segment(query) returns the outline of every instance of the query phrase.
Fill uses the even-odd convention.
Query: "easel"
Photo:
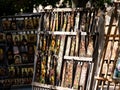
[[[118,90],[115,88],[119,88],[120,90],[119,82],[116,82],[118,81],[113,79],[113,75],[116,64],[120,50],[120,46],[119,48],[120,44],[119,25],[120,21],[119,23],[119,16],[117,12],[117,8],[118,8],[117,6],[120,2],[120,1],[114,1],[115,7],[113,13],[112,13],[110,22],[108,26],[108,29],[106,25],[107,30],[105,36],[105,42],[103,48],[100,53],[101,55],[102,56],[98,57],[98,59],[100,62],[100,66],[97,67],[99,67],[98,71],[95,72],[98,72],[96,77],[95,78],[96,80],[94,90],[111,90],[110,88],[113,88],[111,89],[114,90]],[[110,65],[112,60],[113,64],[113,66],[112,69]],[[106,55],[110,55],[107,57],[107,61],[106,59]],[[116,48],[114,47],[117,47],[116,50],[114,50]],[[112,55],[115,53],[115,56]],[[110,69],[111,68],[111,72],[110,70],[109,72]],[[115,86],[119,85],[118,86],[118,87]],[[113,53],[113,49],[114,51]],[[106,64],[106,66],[104,65]],[[103,72],[104,70],[104,74]],[[118,44],[115,44],[116,43]],[[106,63],[105,62],[106,60]],[[111,86],[112,84],[112,87]]]

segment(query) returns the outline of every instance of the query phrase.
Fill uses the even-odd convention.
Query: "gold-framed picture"
[[[6,41],[5,40],[5,34],[4,33],[0,33],[0,42]]]
[[[33,22],[32,18],[25,18],[25,28],[26,30],[30,30],[34,28],[33,23]]]
[[[38,29],[39,23],[39,19],[41,18],[37,17],[33,17],[33,21],[34,29]]]
[[[20,39],[20,35],[16,34],[14,34],[13,36],[12,34],[13,40],[14,45],[19,45]]]
[[[10,30],[17,30],[17,27],[16,20],[10,20]]]
[[[14,55],[14,60],[15,64],[22,64],[21,56],[19,55]]]
[[[10,30],[10,20],[7,18],[3,18],[2,21],[2,26],[3,30]]]
[[[28,63],[29,62],[28,58],[28,54],[26,53],[22,53],[21,55],[22,59],[22,63]]]
[[[22,17],[18,18],[16,18],[17,26],[17,30],[24,30],[25,26],[24,18]]]
[[[29,34],[28,37],[28,42],[31,43],[36,43],[37,41],[37,35],[35,34]]]
[[[23,45],[24,42],[24,44],[28,42],[28,35],[27,34],[23,34],[21,35],[20,36],[20,40]]]

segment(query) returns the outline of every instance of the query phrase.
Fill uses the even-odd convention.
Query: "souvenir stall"
[[[0,82],[4,87],[9,86],[12,88],[28,87],[32,87],[33,90],[97,90],[100,88],[104,90],[107,83],[107,88],[111,87],[111,85],[114,85],[114,88],[119,86],[119,82],[116,80],[119,75],[119,73],[116,74],[117,70],[115,67],[118,57],[117,52],[119,52],[119,27],[118,29],[119,23],[119,18],[118,16],[115,22],[115,15],[111,13],[111,19],[109,25],[106,25],[104,34],[104,22],[105,18],[104,15],[97,10],[92,8],[56,8],[48,10],[41,10],[41,12],[36,14],[24,14],[12,16],[1,17],[2,31],[3,32],[0,36],[0,43],[1,41],[0,48]],[[114,79],[109,79],[108,80],[109,76],[114,76]],[[103,44],[102,40],[105,39]],[[117,83],[113,83],[114,80]]]

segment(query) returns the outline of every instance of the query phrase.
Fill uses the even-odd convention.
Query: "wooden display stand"
[[[32,87],[33,85],[33,90],[39,90],[43,89],[50,90],[69,90],[73,89],[75,90],[79,89],[86,90],[91,90],[92,86],[92,82],[94,78],[95,67],[94,69],[95,60],[97,60],[98,46],[98,40],[99,32],[97,31],[97,27],[96,22],[98,22],[98,17],[96,17],[96,11],[88,9],[56,9],[52,11],[50,10],[46,11],[42,11],[40,14],[40,20],[37,37],[37,41],[36,56],[34,62],[34,73]]]

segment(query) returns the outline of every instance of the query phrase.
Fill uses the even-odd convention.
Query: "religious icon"
[[[14,78],[15,76],[15,68],[12,66],[8,68],[9,72],[9,77]]]
[[[0,62],[4,60],[4,52],[3,48],[0,48]]]
[[[21,42],[20,51],[23,52],[28,52],[28,48],[27,43],[28,45],[27,35],[21,35]]]
[[[0,34],[0,42],[6,41],[5,40],[5,34],[1,33]]]
[[[10,22],[7,18],[2,20],[2,24],[3,30],[10,30]]]
[[[27,77],[28,73],[27,75],[27,68],[22,68],[22,76],[23,78]]]
[[[23,30],[25,26],[24,19],[25,18],[17,18],[17,30]]]
[[[19,54],[19,47],[16,45],[14,45],[13,48],[13,54],[16,54],[14,55]]]
[[[7,33],[6,36],[7,45],[12,45],[13,43],[13,38],[11,33]]]
[[[6,74],[6,69],[4,67],[0,67],[0,77],[7,75]]]
[[[34,17],[33,21],[34,29],[37,29],[39,25],[39,17]]]
[[[28,42],[30,43],[34,43],[34,45],[37,41],[37,36],[34,34],[29,34],[28,37]]]
[[[28,40],[26,39],[28,39],[27,35],[23,34],[25,35],[21,35],[21,43],[25,45],[27,44]]]
[[[24,63],[28,63],[29,61],[28,62],[28,57],[27,53],[22,53],[21,57],[22,55],[22,62]]]
[[[16,30],[17,29],[16,22],[15,20],[12,20],[10,24],[10,29],[12,30]]]
[[[28,48],[28,54],[33,55],[34,55],[34,46],[33,45],[29,45]]]
[[[8,50],[7,53],[7,57],[8,63],[9,65],[14,64],[13,51],[12,50]]]
[[[27,19],[25,19],[25,29],[33,29],[33,23],[31,18]]]
[[[28,76],[31,77],[33,76],[33,68],[28,68]]]
[[[19,55],[15,55],[14,58],[15,64],[21,64],[22,63],[21,56]]]
[[[12,35],[13,37],[13,41],[14,45],[19,45],[20,40],[20,36],[18,35]]]

